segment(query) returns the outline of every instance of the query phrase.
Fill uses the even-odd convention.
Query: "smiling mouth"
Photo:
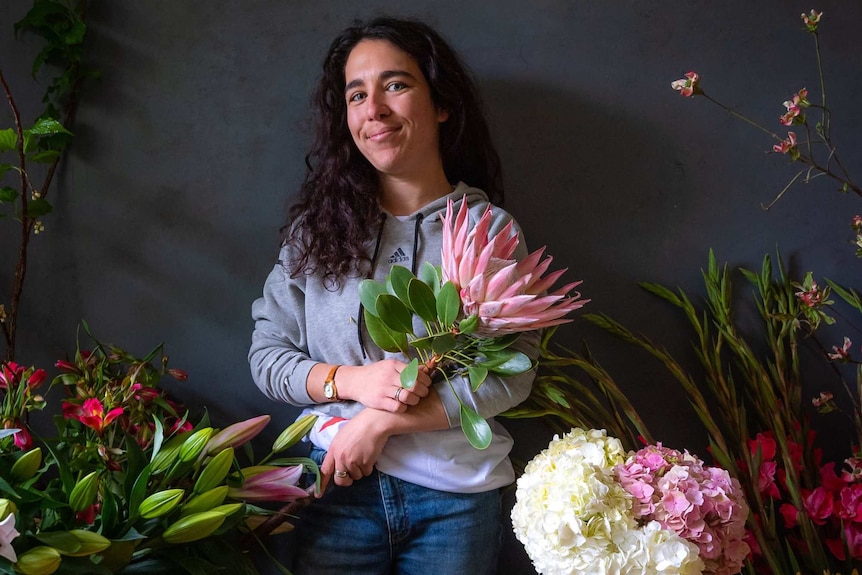
[[[398,131],[398,128],[392,127],[394,128],[387,128],[377,132],[368,136],[367,139],[373,141],[379,141],[385,139],[390,135]]]

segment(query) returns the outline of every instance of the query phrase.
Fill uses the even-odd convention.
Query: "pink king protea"
[[[494,336],[543,328],[572,321],[563,317],[570,312],[583,306],[588,300],[580,299],[580,294],[571,290],[582,282],[573,282],[551,293],[545,293],[567,269],[561,269],[542,277],[552,262],[551,256],[542,259],[545,247],[536,250],[520,262],[511,258],[519,241],[512,221],[492,238],[488,237],[492,211],[489,205],[474,228],[469,230],[469,212],[465,198],[457,215],[453,218],[453,202],[449,200],[446,213],[443,218],[442,273],[444,281],[451,281],[459,291],[465,316],[477,315],[479,322],[476,334],[480,336]]]

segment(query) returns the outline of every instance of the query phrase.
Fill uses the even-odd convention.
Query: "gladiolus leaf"
[[[408,292],[408,285],[411,279],[416,279],[411,271],[403,266],[396,265],[392,267],[386,279],[386,285],[389,292],[394,295],[405,304],[409,301]]]
[[[434,338],[432,345],[432,351],[437,355],[442,356],[455,348],[457,342],[453,334],[449,333],[444,333]]]
[[[412,320],[412,314],[405,304],[395,296],[388,294],[382,294],[378,296],[376,305],[379,317],[388,328],[398,333],[413,333]]]
[[[385,286],[380,283],[370,279],[367,279],[360,282],[358,289],[360,301],[365,309],[370,311],[375,316],[379,315],[376,308],[377,297],[381,294],[387,293]]]
[[[460,406],[461,426],[464,433],[471,445],[475,448],[481,450],[486,448],[490,445],[492,433],[487,421],[482,418],[472,409],[462,403]]]
[[[380,318],[374,315],[367,309],[364,309],[364,316],[365,322],[369,333],[375,344],[385,351],[392,352],[400,351],[407,354],[407,341],[406,334],[402,333],[397,333],[387,327]]]
[[[432,322],[437,319],[436,310],[436,299],[433,290],[426,284],[422,281],[416,278],[412,278],[408,283],[408,297],[410,306],[425,322]]]
[[[481,366],[471,366],[467,369],[472,391],[475,391],[479,388],[486,378],[489,370]]]
[[[435,296],[438,294],[442,283],[440,268],[426,261],[419,270],[419,279],[431,288]]]
[[[406,389],[411,389],[414,387],[418,374],[418,358],[413,358],[400,373],[400,378],[401,386]]]
[[[456,320],[461,307],[461,301],[456,286],[451,282],[447,281],[441,288],[436,301],[437,315],[441,323],[445,327],[451,327]]]

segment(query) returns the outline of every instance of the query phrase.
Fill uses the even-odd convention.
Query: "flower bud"
[[[185,516],[194,513],[198,513],[211,510],[215,507],[221,505],[228,493],[229,488],[226,484],[209,490],[191,498],[183,505],[181,516]]]
[[[183,462],[187,463],[195,461],[209,441],[213,433],[213,427],[205,427],[191,434],[183,443],[179,451],[179,459]]]
[[[212,508],[210,511],[218,512],[221,513],[227,517],[233,514],[243,507],[244,503],[228,503],[230,504],[225,504]]]
[[[69,498],[70,507],[76,512],[82,511],[94,503],[99,489],[99,471],[93,471],[79,481],[73,488]]]
[[[28,480],[35,476],[42,463],[42,453],[41,448],[36,448],[28,451],[15,462],[12,467],[10,473],[12,479],[19,482],[23,482]]]
[[[18,561],[15,565],[16,569],[25,575],[51,575],[59,568],[61,561],[60,553],[56,549],[46,546],[37,546],[27,551],[18,557]]]
[[[207,511],[205,512],[195,513],[185,517],[181,518],[166,529],[163,534],[163,539],[167,542],[173,544],[181,544],[199,540],[209,536],[222,525],[226,518],[225,514],[215,511]]]
[[[279,435],[273,444],[272,449],[273,452],[280,452],[290,447],[295,444],[310,431],[316,421],[318,416],[309,414],[299,418]]]
[[[180,502],[186,493],[183,489],[168,489],[153,494],[143,500],[139,507],[139,513],[142,518],[149,519],[160,517],[172,511]]]
[[[158,474],[163,473],[170,469],[178,457],[180,447],[190,435],[187,431],[173,437],[168,441],[164,443],[159,451],[152,460],[152,474]]]
[[[234,455],[234,448],[228,447],[220,452],[207,463],[201,472],[197,480],[193,489],[195,493],[202,493],[208,491],[221,484],[230,470],[233,463]]]
[[[111,546],[111,541],[100,534],[91,531],[80,529],[77,529],[66,532],[77,540],[76,550],[66,550],[62,548],[57,548],[61,554],[73,557],[83,557],[99,553]]]
[[[213,455],[224,449],[228,446],[236,448],[248,442],[260,433],[271,420],[271,416],[267,415],[262,415],[248,420],[235,423],[225,428],[213,435],[206,449],[207,454]]]
[[[0,498],[0,521],[4,520],[7,517],[16,513],[17,511],[17,507],[13,501],[4,498]]]

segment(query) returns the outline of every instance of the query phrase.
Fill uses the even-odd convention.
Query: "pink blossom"
[[[851,340],[845,336],[844,338],[844,342],[842,347],[832,346],[833,352],[828,354],[829,359],[839,361],[846,362],[849,358],[849,351],[852,344]]]
[[[519,262],[511,258],[519,240],[512,221],[491,239],[489,235],[492,214],[490,205],[469,232],[469,212],[466,200],[462,201],[458,215],[454,215],[453,201],[449,200],[443,221],[442,272],[443,279],[452,282],[459,291],[465,316],[478,316],[477,336],[493,336],[533,330],[569,322],[563,316],[581,307],[590,300],[580,300],[580,293],[571,291],[581,282],[573,282],[551,293],[545,293],[566,270],[562,269],[542,277],[551,264],[552,258],[542,259],[544,248],[535,251]]]
[[[822,486],[818,486],[809,494],[803,500],[805,511],[815,524],[822,525],[826,523],[833,511],[833,498],[831,493]]]
[[[862,215],[855,215],[852,220],[851,225],[852,228],[856,231],[862,231]]]
[[[843,481],[848,483],[856,481],[862,480],[862,459],[856,457],[852,457],[845,460],[845,464],[849,469],[842,470],[842,474],[841,477]]]
[[[833,397],[833,393],[824,392],[820,392],[818,397],[812,398],[812,405],[815,407],[820,407],[827,404],[832,401]]]
[[[17,562],[17,556],[14,548],[11,542],[20,535],[16,528],[16,517],[14,513],[11,513],[0,522],[0,555],[13,563]]]
[[[785,527],[790,529],[796,526],[798,522],[798,511],[796,507],[788,503],[783,503],[779,508],[779,513],[783,516]]]
[[[207,455],[214,455],[228,447],[236,448],[246,443],[255,437],[267,426],[271,419],[270,415],[263,415],[235,423],[223,429],[211,437],[203,453]]]
[[[818,12],[812,9],[809,14],[803,13],[801,15],[802,20],[805,25],[807,30],[813,33],[817,31],[817,28],[823,13],[822,12]]]
[[[107,426],[123,413],[123,407],[116,407],[105,413],[104,407],[100,400],[94,398],[90,398],[85,400],[82,406],[68,402],[63,402],[63,416],[68,419],[76,419],[88,427],[92,428],[100,435]]]
[[[13,441],[15,446],[22,451],[27,451],[32,448],[33,444],[31,435],[25,425],[20,422],[12,422],[11,428],[18,428],[19,430],[13,437]]]
[[[786,107],[786,113],[780,117],[780,123],[786,126],[793,124],[803,124],[805,118],[802,112],[802,108],[807,107],[811,104],[807,100],[808,89],[802,88],[798,93],[793,95],[791,100],[786,101],[782,104]]]
[[[788,132],[788,137],[780,142],[780,143],[773,146],[773,151],[784,154],[790,153],[794,150],[798,150],[797,145],[797,138],[794,132]]]
[[[818,287],[816,282],[812,280],[808,289],[806,290],[797,291],[795,294],[803,303],[809,307],[815,307],[822,303],[823,297],[823,292]]]
[[[695,71],[689,71],[684,75],[685,77],[681,79],[673,81],[671,84],[672,89],[679,91],[682,96],[689,97],[703,93],[699,85],[700,77]]]
[[[844,523],[844,536],[846,540],[847,547],[850,551],[851,559],[857,559],[862,558],[862,526],[854,523]],[[840,537],[836,538],[826,538],[826,544],[829,549],[838,559],[843,561],[846,558],[844,541]]]
[[[858,483],[853,483],[842,488],[838,496],[836,513],[841,519],[862,523],[862,484]]]

